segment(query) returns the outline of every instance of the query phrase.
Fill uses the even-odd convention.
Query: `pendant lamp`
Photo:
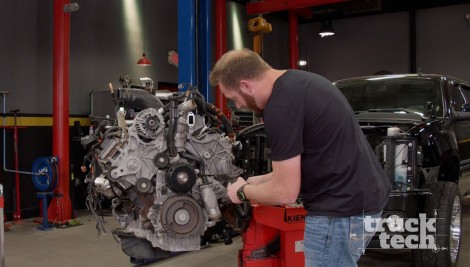
[[[151,61],[146,57],[145,48],[146,27],[146,17],[145,15],[146,11],[145,0],[143,0],[143,52],[142,57],[138,60],[137,65],[144,67],[147,66],[151,66]]]
[[[333,28],[332,24],[330,20],[324,20],[322,24],[319,33],[320,37],[325,37],[332,36],[336,33],[335,32]]]

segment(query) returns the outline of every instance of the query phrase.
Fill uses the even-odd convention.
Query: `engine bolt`
[[[184,209],[181,209],[175,212],[174,217],[175,222],[179,225],[184,225],[189,222],[190,216],[188,211]]]
[[[188,174],[184,172],[180,173],[177,176],[178,183],[179,181],[182,184],[184,184],[188,182],[189,178]]]

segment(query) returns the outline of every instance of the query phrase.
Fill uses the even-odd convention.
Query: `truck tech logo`
[[[378,235],[380,243],[380,248],[385,249],[431,249],[436,252],[447,248],[438,248],[436,244],[437,235],[436,234],[436,224],[437,218],[426,218],[426,214],[420,213],[419,218],[397,218],[393,220],[380,218],[374,219],[367,215],[364,220],[364,228],[365,232],[374,232],[375,230]]]

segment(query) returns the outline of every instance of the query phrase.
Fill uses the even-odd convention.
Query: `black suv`
[[[416,266],[456,266],[459,254],[462,230],[461,217],[461,198],[458,186],[461,175],[470,165],[470,85],[459,79],[441,75],[408,74],[402,75],[373,76],[353,78],[338,81],[334,83],[346,97],[357,115],[357,119],[366,137],[376,154],[393,186],[389,201],[383,212],[384,231],[378,231],[369,247],[388,248],[396,248],[397,244],[411,249]],[[237,152],[238,165],[244,168],[246,176],[270,172],[269,145],[262,125],[255,125],[240,132],[238,138],[244,145],[242,150]],[[424,233],[422,231],[410,232],[406,221],[413,219],[434,219],[435,223],[431,225],[424,223],[426,236],[430,235],[435,238],[420,240],[412,238],[405,242],[406,238]],[[385,241],[381,239],[379,232],[388,237]],[[390,246],[391,239],[395,240],[395,246]]]

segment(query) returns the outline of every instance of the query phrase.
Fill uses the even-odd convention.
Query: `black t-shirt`
[[[276,80],[270,97],[264,111],[264,121],[267,135],[271,142],[271,156],[273,161],[282,161],[301,154],[301,182],[300,197],[309,215],[341,217],[380,212],[386,205],[391,186],[384,172],[358,124],[354,113],[347,100],[337,88],[328,80],[318,75],[308,72],[296,70],[289,70]]]

